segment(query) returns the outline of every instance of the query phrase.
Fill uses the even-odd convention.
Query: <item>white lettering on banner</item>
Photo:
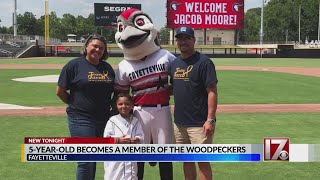
[[[202,24],[202,20],[201,15],[197,15],[193,14],[194,15],[186,14],[175,14],[175,18],[176,17],[174,21],[175,24]]]
[[[236,25],[236,21],[237,17],[236,15],[212,15],[208,14],[210,15],[205,15],[205,24],[210,24],[227,25]]]
[[[42,155],[67,154],[112,154],[120,153],[125,154],[135,153],[144,154],[155,154],[160,153],[164,154],[169,153],[186,153],[184,154],[193,153],[212,153],[216,154],[235,153],[249,154],[253,152],[251,152],[251,145],[245,144],[244,145],[238,144],[220,144],[198,145],[179,145],[173,144],[157,145],[159,144],[153,145],[140,144],[138,145],[124,145],[112,144],[108,145],[104,144],[50,144],[32,145],[26,144],[24,147],[24,151],[25,155],[32,154],[38,155]]]
[[[67,161],[67,155],[41,155],[31,154],[27,154],[27,161]]]
[[[186,12],[190,12],[203,13],[203,12],[208,13],[208,12],[213,13],[227,13],[226,9],[227,3],[210,3],[194,2],[190,2],[192,3],[185,2],[186,10]]]
[[[235,15],[216,15],[208,14],[204,16],[204,24],[209,25],[211,24],[216,25],[236,25],[237,23],[237,16]],[[175,17],[174,24],[202,24],[203,20],[202,21],[202,16],[198,14],[197,15],[195,14],[192,15],[188,14],[175,14]]]

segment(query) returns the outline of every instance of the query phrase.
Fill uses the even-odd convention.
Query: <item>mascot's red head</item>
[[[137,9],[131,8],[121,13],[117,21],[118,27],[117,31],[115,35],[115,40],[118,45],[123,51],[125,59],[130,60],[138,60],[143,58],[148,55],[149,55],[156,51],[160,49],[157,37],[157,31],[154,26],[150,17],[141,11]]]

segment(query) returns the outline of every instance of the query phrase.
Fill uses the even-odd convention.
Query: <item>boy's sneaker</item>
[[[149,162],[150,166],[156,166],[157,162]]]

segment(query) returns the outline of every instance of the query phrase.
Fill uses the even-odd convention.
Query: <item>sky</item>
[[[94,13],[94,3],[126,3],[141,4],[142,8],[142,11],[149,15],[152,19],[157,29],[165,26],[166,22],[166,0],[48,0],[49,4],[49,12],[53,11],[56,12],[57,16],[61,18],[64,13],[69,13],[75,16],[81,15],[86,18],[90,13]],[[44,4],[45,0],[17,0],[17,14],[22,14],[25,12],[31,12],[36,16],[37,20],[39,17],[44,15]],[[1,0],[0,11],[0,26],[4,26],[8,27],[12,26],[12,18],[14,10],[14,0]],[[261,0],[244,0],[245,10],[261,6],[262,2]]]

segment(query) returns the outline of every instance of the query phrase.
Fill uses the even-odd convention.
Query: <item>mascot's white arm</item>
[[[130,87],[130,83],[127,75],[125,71],[126,70],[122,68],[118,68],[116,72],[115,81],[115,86],[114,84],[115,91],[118,95],[120,93],[129,94]],[[125,64],[128,63],[125,61],[121,61],[118,67],[124,67],[129,66]]]

